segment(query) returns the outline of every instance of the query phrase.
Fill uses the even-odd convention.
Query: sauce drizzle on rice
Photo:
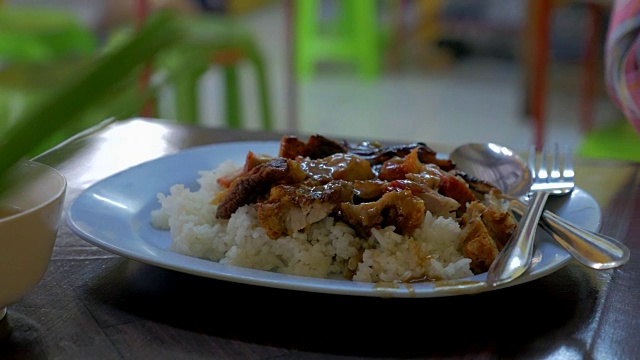
[[[293,136],[283,136],[277,156],[248,153],[244,164],[223,163],[218,168],[200,173],[200,189],[192,192],[179,183],[171,187],[168,194],[157,194],[161,207],[152,213],[153,226],[171,231],[173,250],[179,253],[229,264],[276,272],[323,278],[342,278],[365,282],[410,282],[459,279],[486,271],[515,229],[516,223],[498,189],[457,169],[451,160],[439,158],[436,152],[423,143],[389,146],[366,142],[353,145],[345,141],[335,141],[315,134],[305,142]]]

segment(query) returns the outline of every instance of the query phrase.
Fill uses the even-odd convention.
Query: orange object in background
[[[585,4],[588,12],[587,26],[588,30],[584,40],[586,46],[582,56],[581,115],[580,131],[587,132],[591,130],[593,123],[593,107],[597,84],[602,75],[602,71],[599,66],[601,61],[601,36],[604,23],[603,19],[610,6],[609,1],[585,0],[528,0],[527,22],[525,32],[525,45],[526,49],[525,62],[525,112],[533,117],[533,140],[537,149],[541,150],[544,143],[546,113],[547,109],[546,104],[550,58],[550,26],[554,11],[560,7],[575,4]]]

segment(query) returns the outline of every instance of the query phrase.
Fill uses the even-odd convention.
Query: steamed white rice
[[[469,266],[471,260],[461,254],[461,230],[455,219],[435,217],[427,211],[423,225],[411,238],[393,232],[394,228],[374,229],[368,239],[358,237],[352,228],[329,217],[310,226],[302,232],[274,240],[269,238],[257,219],[257,211],[249,204],[238,209],[229,220],[215,219],[217,206],[209,204],[214,194],[223,190],[215,181],[221,176],[237,170],[240,166],[228,160],[212,171],[200,171],[197,181],[201,187],[193,192],[181,184],[172,185],[168,194],[158,193],[160,208],[151,212],[153,226],[170,231],[172,239],[172,250],[179,253],[222,263],[275,272],[321,278],[341,278],[346,274],[353,275],[352,280],[362,282],[404,282],[414,280],[445,279],[455,279],[473,276]]]

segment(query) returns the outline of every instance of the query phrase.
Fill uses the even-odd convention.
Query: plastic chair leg
[[[199,122],[199,90],[199,81],[206,68],[202,71],[195,71],[182,73],[178,76],[173,78],[176,119],[181,122],[195,124]],[[241,103],[238,63],[224,65],[222,68],[225,93],[224,97],[226,125],[232,128],[241,128],[243,115]],[[266,71],[263,60],[253,51],[247,51],[246,58],[254,68],[258,91],[258,103],[262,127],[267,130],[272,129],[272,123],[271,104]]]
[[[272,127],[271,104],[266,71],[263,60],[254,49],[247,49],[245,54],[246,58],[253,67],[255,74],[258,91],[258,103],[262,125],[263,129],[270,130]],[[241,127],[242,119],[242,114],[240,98],[240,89],[239,85],[237,64],[225,66],[226,103],[227,119],[228,127],[237,128]]]
[[[254,66],[259,95],[259,103],[261,114],[261,118],[263,129],[270,130],[272,129],[271,102],[265,66],[263,60],[253,51],[246,54]]]
[[[537,149],[541,150],[544,143],[544,136],[545,130],[547,75],[549,59],[550,37],[551,0],[536,0],[531,3],[532,9],[532,24],[534,25],[533,42],[533,75],[530,93],[530,103],[533,120],[534,136],[533,141]]]
[[[374,78],[378,76],[380,71],[380,52],[378,47],[379,41],[377,22],[377,2],[373,1],[356,1],[348,2],[351,12],[355,14],[351,17],[355,20],[354,26],[355,38],[358,39],[357,44],[359,48],[357,61],[358,65],[358,71],[363,78]]]
[[[224,68],[224,77],[226,93],[225,95],[226,113],[227,125],[232,128],[240,128],[241,124],[240,120],[241,114],[238,79],[238,72],[235,65],[226,65]]]
[[[318,13],[318,2],[314,0],[308,0],[304,1],[297,1],[293,3],[295,16],[294,20],[295,42],[296,52],[295,60],[296,72],[300,78],[309,78],[313,72],[314,65],[311,45],[317,41],[315,37],[317,30],[316,18]]]
[[[601,55],[599,48],[601,39],[600,36],[603,24],[603,9],[597,4],[587,4],[588,16],[588,30],[586,36],[585,54],[583,56],[583,83],[581,107],[581,129],[583,133],[591,132],[593,125],[593,111],[596,88],[596,80],[598,76],[598,59]]]
[[[175,112],[175,116],[177,120],[181,122],[194,124],[198,123],[199,118],[198,105],[198,86],[201,73],[197,72],[184,72],[174,79],[173,86],[174,84]]]

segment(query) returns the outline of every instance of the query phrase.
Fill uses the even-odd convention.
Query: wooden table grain
[[[640,252],[640,164],[596,160],[576,159],[578,185],[598,199],[603,212],[601,232],[624,242],[631,250],[631,262],[616,270],[594,271],[574,261],[550,275],[521,285],[479,294],[425,299],[391,299],[323,294],[239,284],[195,276],[133,261],[92,246],[73,234],[63,222],[60,229],[49,268],[42,281],[30,294],[9,307],[7,315],[0,323],[0,359],[200,359],[449,358],[489,359],[500,358],[631,359],[640,357],[640,266],[637,260]],[[157,119],[136,118],[109,124],[77,137],[36,159],[59,169],[69,180],[66,206],[84,189],[98,180],[136,164],[190,147],[212,143],[245,140],[279,140],[282,134],[258,131],[221,129],[180,125]]]

